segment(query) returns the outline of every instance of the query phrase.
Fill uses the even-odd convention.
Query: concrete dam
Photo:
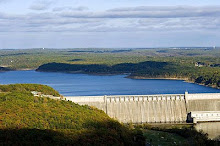
[[[186,119],[193,120],[193,117],[189,117],[191,112],[200,111],[200,118],[202,122],[203,116],[202,112],[212,111],[216,117],[220,110],[220,93],[196,94],[188,94],[187,92],[184,94],[174,94],[152,95],[129,95],[107,96],[92,96],[70,97],[65,97],[65,99],[82,105],[87,105],[95,107],[102,110],[112,118],[116,119],[123,123],[130,123],[128,122],[137,123],[183,123],[188,120]],[[208,117],[206,116],[204,120],[208,121],[209,118],[212,119],[212,114]],[[220,122],[220,114],[217,118]]]

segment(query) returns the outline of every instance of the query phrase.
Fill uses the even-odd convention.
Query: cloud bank
[[[35,1],[30,7],[31,10],[41,11],[42,10],[46,10],[50,8],[48,7],[52,6],[50,5],[54,3],[51,1],[45,1],[41,0],[43,1]]]
[[[180,6],[164,7],[166,6],[161,7],[157,6],[151,7],[141,6],[143,7],[123,8],[117,8],[109,10],[102,12],[86,12],[88,13],[82,12],[84,13],[66,12],[62,13],[62,16],[70,17],[75,18],[169,18],[196,17],[219,17],[220,15],[220,6],[200,7],[188,7]]]
[[[30,9],[35,10],[30,13],[19,15],[0,12],[0,33],[20,33],[24,34],[47,33],[47,34],[51,33],[74,34],[83,33],[87,37],[89,33],[117,33],[115,34],[124,33],[129,33],[132,35],[140,33],[143,34],[151,34],[155,33],[160,34],[164,33],[168,34],[183,33],[184,35],[189,34],[198,36],[201,34],[215,34],[220,31],[220,6],[203,6],[199,7],[187,6],[151,6],[129,7],[116,8],[103,11],[94,11],[82,6],[78,7],[67,6],[61,7],[53,7],[51,2],[39,1],[31,6]]]
[[[150,7],[142,6],[144,7],[117,8],[108,10],[101,12],[94,12],[85,7],[59,7],[55,8],[51,11],[44,13],[30,13],[23,15],[10,14],[4,13],[0,13],[0,23],[1,25],[0,30],[5,32],[10,31],[51,31],[51,32],[58,31],[65,31],[87,32],[95,31],[93,32],[108,31],[110,32],[115,31],[141,31],[156,30],[160,31],[162,30],[166,31],[183,30],[191,29],[192,30],[212,30],[220,28],[220,6],[198,7],[177,6],[175,7]],[[35,10],[43,10],[47,9],[50,3],[40,3],[31,7]]]

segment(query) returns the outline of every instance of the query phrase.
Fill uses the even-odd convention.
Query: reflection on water
[[[198,131],[201,130],[205,133],[208,133],[208,137],[212,139],[214,139],[218,137],[219,135],[220,137],[220,122],[208,122],[206,123],[197,123],[195,126],[195,127]]]

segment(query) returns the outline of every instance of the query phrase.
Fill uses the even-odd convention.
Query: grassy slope
[[[26,144],[31,145],[31,144],[46,145],[64,145],[68,144],[81,145],[86,145],[90,144],[95,145],[101,145],[105,144],[110,145],[128,145],[133,143],[132,139],[133,135],[131,131],[116,121],[111,119],[102,111],[86,106],[80,106],[71,102],[62,101],[58,101],[46,98],[36,97],[29,93],[27,87],[32,90],[32,89],[44,91],[48,89],[48,86],[38,85],[26,85],[18,84],[20,85],[1,86],[0,89],[5,92],[0,93],[0,144],[11,144],[22,145]],[[17,88],[18,90],[7,90],[12,86],[13,86],[13,89]]]

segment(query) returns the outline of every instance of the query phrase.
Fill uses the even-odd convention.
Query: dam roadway
[[[87,105],[95,107],[102,110],[112,118],[116,119],[121,122],[124,123],[174,123],[197,122],[199,117],[199,122],[208,121],[220,121],[220,93],[212,93],[194,94],[190,94],[187,92],[184,94],[172,94],[150,95],[129,95],[107,96],[88,96],[68,97],[64,97],[66,101],[71,101],[79,104],[80,105]],[[211,114],[205,114],[207,113],[213,113]]]

